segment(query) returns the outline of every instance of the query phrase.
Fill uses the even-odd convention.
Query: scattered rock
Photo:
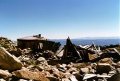
[[[81,75],[78,73],[74,74],[74,75],[78,81],[82,81],[83,79],[83,75]]]
[[[21,79],[18,81],[27,81],[29,80]]]
[[[48,65],[47,60],[43,57],[39,57],[37,60],[37,64],[44,64]]]
[[[71,80],[69,81],[78,81],[74,75],[71,75],[69,79]]]
[[[90,81],[88,80],[92,81],[94,80],[91,80],[97,76],[96,74],[85,74],[83,78],[83,80],[85,80]]]
[[[90,71],[89,68],[81,68],[80,70],[83,74],[87,74],[91,72]]]
[[[120,81],[120,73],[118,73],[114,75],[107,80],[108,81]]]
[[[40,57],[36,60],[39,62],[43,62],[47,60],[43,57]]]
[[[5,79],[11,77],[13,75],[10,73],[6,70],[1,70],[0,68],[0,77]]]
[[[112,64],[113,62],[111,58],[106,58],[102,59],[98,62],[103,63],[107,63]]]
[[[65,64],[62,65],[58,64],[55,66],[57,67],[59,71],[66,72],[67,69]]]
[[[7,80],[1,79],[0,80],[1,81],[5,81]]]
[[[69,78],[62,78],[62,80],[60,81],[70,81]]]
[[[72,67],[66,71],[72,74],[79,73],[79,72],[76,68]]]
[[[50,77],[46,77],[51,81],[59,81],[59,79],[53,76],[48,76]]]

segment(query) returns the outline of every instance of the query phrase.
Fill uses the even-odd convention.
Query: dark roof
[[[38,37],[37,35],[35,36],[29,36],[21,38],[18,38],[18,40],[47,40],[47,39],[43,37]]]

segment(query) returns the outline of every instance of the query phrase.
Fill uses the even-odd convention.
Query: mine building
[[[17,46],[22,49],[29,48],[31,48],[33,50],[40,50],[38,49],[46,50],[50,50],[54,52],[56,52],[60,46],[61,44],[59,42],[55,42],[47,39],[46,38],[41,36],[41,34],[36,35],[30,36],[29,36],[21,38],[18,38],[17,41]]]

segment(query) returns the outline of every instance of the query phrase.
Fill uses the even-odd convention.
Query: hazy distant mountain
[[[118,36],[114,37],[86,37],[74,38],[69,38],[72,39],[87,39],[85,40],[89,39],[87,40],[91,39],[95,39],[93,40],[98,39],[120,39],[120,37],[116,37]],[[49,39],[52,40],[66,40],[68,38],[64,39]]]
[[[84,45],[89,44],[89,45],[93,43],[93,42],[97,45],[107,45],[114,44],[112,45],[119,44],[120,44],[120,37],[83,37],[85,38],[81,38],[71,39],[72,42],[77,45],[81,45],[79,44]],[[54,41],[59,42],[63,45],[67,44],[66,43],[66,39],[51,39]]]
[[[82,37],[80,38],[74,38],[77,39],[120,39],[120,37]]]

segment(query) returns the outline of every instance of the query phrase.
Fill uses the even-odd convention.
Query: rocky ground
[[[72,62],[72,61],[68,63],[62,61],[55,56],[51,56],[50,58],[43,57],[40,52],[40,54],[32,54],[30,49],[24,49],[22,50],[16,47],[14,43],[6,38],[1,37],[0,40],[0,77],[0,81],[120,81],[120,62],[117,58],[117,62],[115,58],[109,57],[102,58],[97,61],[93,62]],[[89,56],[91,60],[92,59],[96,58],[96,55],[94,55],[90,54]],[[106,50],[111,52],[110,49],[112,48],[107,48],[101,51],[105,53],[106,53]],[[47,54],[53,55],[53,53],[49,51],[48,52]],[[115,47],[115,48],[119,50],[120,49],[119,46]],[[39,55],[40,56],[36,58],[37,55]],[[118,51],[117,51],[118,53],[120,52]]]

